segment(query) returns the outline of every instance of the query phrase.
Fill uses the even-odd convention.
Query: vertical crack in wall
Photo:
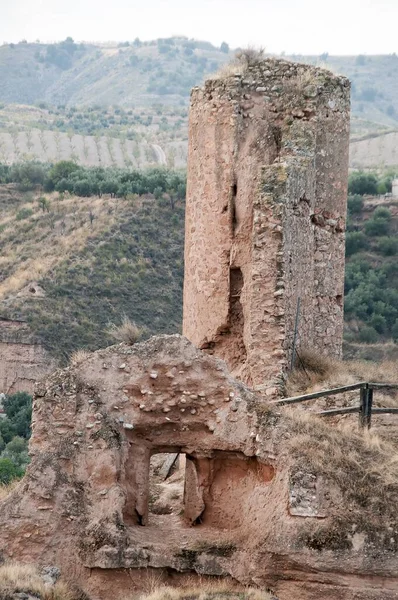
[[[232,236],[234,236],[235,235],[238,223],[236,207],[237,191],[237,183],[235,182],[232,187],[231,196],[231,226]]]
[[[229,312],[230,334],[234,339],[234,345],[239,352],[240,360],[245,360],[247,355],[244,339],[244,319],[243,308],[241,300],[241,296],[244,283],[242,270],[238,267],[230,267],[230,283],[229,306]]]

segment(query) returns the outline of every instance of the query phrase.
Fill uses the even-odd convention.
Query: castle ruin
[[[310,66],[268,59],[256,62],[241,72],[207,81],[204,88],[194,88],[191,99],[186,225],[183,333],[198,347],[216,354],[226,361],[233,374],[250,385],[267,385],[270,395],[291,363],[297,321],[296,349],[307,348],[334,357],[340,357],[342,349],[345,226],[349,140],[349,81]]]
[[[295,323],[298,319],[297,348],[310,346],[335,357],[341,353],[343,255],[348,129],[348,82],[321,70],[269,59],[236,75],[206,83],[204,90],[194,90],[192,101],[184,306],[184,330],[187,336],[159,336],[134,346],[119,344],[76,359],[35,387],[30,450],[32,461],[20,485],[0,503],[0,558],[60,566],[63,575],[94,600],[124,597],[143,589],[152,575],[178,586],[187,576],[200,585],[204,578],[224,578],[232,583],[269,589],[276,600],[397,600],[398,486],[383,472],[388,457],[360,435],[349,437],[325,423],[289,414],[269,403],[251,387],[264,384],[272,391],[291,360]],[[151,460],[164,453],[185,455],[184,492],[171,512],[158,512],[153,495]]]

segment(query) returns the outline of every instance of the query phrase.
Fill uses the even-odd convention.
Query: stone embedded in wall
[[[289,505],[289,511],[292,516],[310,517],[325,518],[327,514],[325,507],[323,492],[323,483],[322,478],[318,477],[312,473],[304,472],[299,470],[290,474]]]
[[[298,348],[306,347],[337,358],[341,355],[343,322],[344,241],[348,168],[349,117],[349,84],[347,79],[313,67],[267,58],[249,66],[244,73],[206,81],[204,88],[194,88],[191,98],[186,225],[183,333],[196,345],[223,358],[236,376],[250,385],[267,385],[270,390],[279,384],[291,361],[294,329],[299,298]]]
[[[27,323],[22,321],[0,318],[0,393],[11,394],[20,391],[32,393],[36,382],[49,373],[56,367],[56,363],[49,355],[32,334]]]

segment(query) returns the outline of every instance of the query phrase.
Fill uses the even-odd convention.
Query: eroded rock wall
[[[349,84],[346,79],[312,67],[274,60],[265,60],[248,67],[244,73],[207,81],[204,88],[194,88],[191,99],[186,226],[183,332],[194,344],[225,359],[232,372],[246,383],[266,386],[271,396],[291,360],[294,330],[299,298],[298,347],[307,347],[331,356],[341,356],[343,319],[344,238],[348,165],[349,121]]]
[[[0,393],[11,394],[20,391],[24,391],[29,393],[33,393],[35,383],[48,374],[55,368],[56,363],[32,335],[26,322],[4,319],[0,319]]]
[[[208,577],[230,577],[244,585],[252,584],[272,589],[277,600],[345,599],[384,600],[398,598],[397,561],[395,536],[398,524],[393,517],[398,488],[389,478],[378,480],[382,496],[364,504],[363,489],[345,489],[336,482],[354,480],[348,462],[339,468],[333,486],[328,480],[334,470],[318,458],[315,473],[306,453],[307,445],[293,451],[292,440],[308,426],[269,409],[253,392],[230,376],[222,360],[201,352],[180,335],[158,337],[132,347],[120,345],[103,350],[62,371],[57,371],[37,387],[33,407],[33,433],[30,446],[32,461],[19,488],[0,503],[0,545],[2,557],[60,567],[63,575],[96,600],[109,600],[110,594],[124,598],[133,589],[142,589],[149,577]],[[149,462],[153,454],[179,452],[186,455],[184,511],[166,514],[151,511]],[[371,456],[363,443],[362,461],[356,462],[358,486],[381,466],[376,448]],[[320,452],[336,439],[324,426],[321,435]]]

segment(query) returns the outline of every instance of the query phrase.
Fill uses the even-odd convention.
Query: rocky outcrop
[[[27,323],[22,321],[0,318],[0,393],[11,394],[20,391],[32,393],[36,382],[53,371],[56,366],[54,359],[49,355],[36,338],[32,334]]]
[[[132,586],[140,587],[151,572],[174,574],[176,579],[187,574],[230,577],[244,584],[253,584],[272,589],[280,600],[327,598],[398,599],[396,543],[398,526],[393,510],[398,498],[398,485],[377,470],[382,462],[388,471],[384,454],[376,448],[369,450],[360,435],[346,438],[322,422],[300,421],[272,410],[248,388],[231,377],[224,362],[198,350],[182,336],[159,336],[132,347],[121,344],[92,354],[81,363],[55,373],[36,389],[33,408],[33,433],[30,446],[32,462],[19,488],[0,504],[0,544],[5,557],[54,565],[94,598],[107,599],[111,591],[125,594]],[[150,456],[165,452],[186,454],[185,489],[182,515],[150,513]],[[329,450],[337,443],[347,448],[347,457],[337,460]],[[364,501],[364,482],[380,496]]]

